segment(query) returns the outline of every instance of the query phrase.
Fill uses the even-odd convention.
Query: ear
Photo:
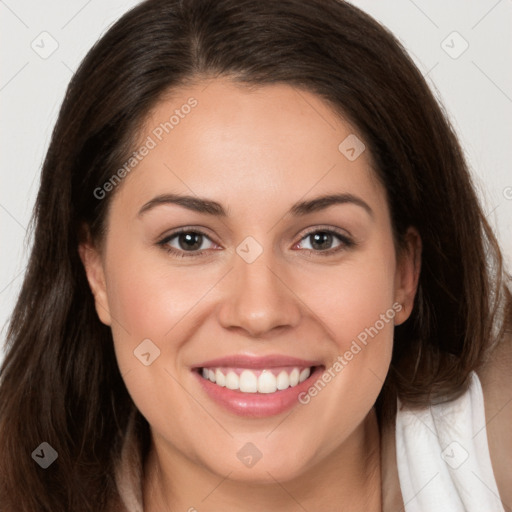
[[[395,283],[395,302],[402,306],[395,316],[395,325],[399,325],[408,319],[412,311],[419,280],[421,265],[422,242],[418,231],[411,226],[407,231],[404,238],[404,245],[398,255]]]
[[[106,287],[105,275],[102,258],[100,251],[89,241],[80,244],[78,249],[81,260],[84,266],[89,285],[94,297],[96,310],[100,321],[106,325],[111,325],[111,319],[108,302],[108,297]]]

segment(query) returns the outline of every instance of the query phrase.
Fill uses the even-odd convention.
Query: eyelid
[[[184,233],[194,233],[199,234],[207,238],[217,245],[221,245],[209,234],[207,229],[202,227],[188,226],[184,226],[171,231],[159,236],[157,240],[157,244],[165,243],[178,235]]]
[[[327,232],[336,234],[341,237],[353,239],[352,235],[346,230],[329,225],[314,225],[304,229],[306,230],[300,235],[300,241],[307,236],[317,232]]]

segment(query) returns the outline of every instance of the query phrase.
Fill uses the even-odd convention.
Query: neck
[[[373,409],[363,422],[347,440],[319,463],[309,468],[294,479],[282,482],[273,479],[268,483],[253,484],[229,479],[229,474],[222,476],[209,471],[199,464],[191,461],[152,434],[152,445],[145,462],[144,497],[144,510],[148,512],[164,512],[175,510],[208,512],[222,510],[226,512],[238,512],[248,510],[279,510],[289,512],[299,510],[331,510],[334,503],[338,504],[337,509],[347,512],[381,511],[380,435],[376,416]]]

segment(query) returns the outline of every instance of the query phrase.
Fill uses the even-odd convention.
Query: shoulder
[[[490,354],[488,359],[477,373],[481,383],[483,392],[487,435],[491,460],[496,481],[504,508],[506,512],[512,512],[512,473],[510,469],[512,462],[512,333],[508,333],[501,342]]]

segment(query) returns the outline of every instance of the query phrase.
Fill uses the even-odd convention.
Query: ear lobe
[[[89,285],[94,297],[96,310],[100,321],[106,325],[111,326],[111,318],[109,308],[103,264],[100,252],[89,242],[79,244],[78,250],[81,260],[84,266]]]
[[[405,245],[398,257],[395,286],[395,301],[402,305],[402,309],[395,315],[395,325],[399,325],[407,320],[411,314],[418,285],[421,267],[422,240],[416,228],[410,227],[405,235]]]

